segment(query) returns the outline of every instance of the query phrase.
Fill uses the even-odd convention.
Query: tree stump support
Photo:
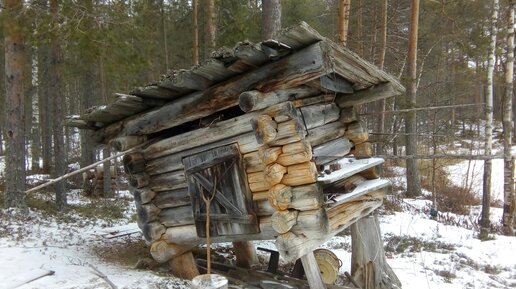
[[[351,225],[352,247],[352,257],[351,272],[354,280],[359,284],[360,288],[377,289],[394,289],[401,288],[401,283],[391,268],[387,263],[385,257],[378,219],[374,213],[359,220],[355,223]]]

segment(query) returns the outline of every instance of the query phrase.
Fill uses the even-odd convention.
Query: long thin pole
[[[92,168],[94,168],[106,161],[108,161],[127,154],[136,150],[142,147],[147,144],[149,143],[147,142],[146,142],[124,151],[117,154],[104,159],[92,164],[78,170],[72,172],[51,180],[45,183],[25,191],[25,194],[40,190],[41,189],[73,176],[88,170]]]
[[[430,110],[434,110],[448,108],[456,108],[465,107],[478,106],[482,106],[486,104],[484,103],[478,103],[474,104],[469,104],[449,105],[444,106],[424,107],[407,109],[403,109],[387,111],[377,112],[359,114],[362,115],[373,115],[378,114],[397,113],[401,113],[415,111]]]

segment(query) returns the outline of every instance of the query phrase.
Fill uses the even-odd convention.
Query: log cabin
[[[287,261],[302,260],[311,288],[323,288],[318,270],[311,269],[314,260],[312,252],[328,239],[370,214],[379,207],[390,186],[388,181],[379,178],[378,167],[384,160],[374,156],[366,127],[356,114],[356,106],[402,94],[405,90],[398,80],[345,48],[324,37],[305,23],[283,30],[277,38],[258,43],[240,42],[233,49],[223,48],[212,53],[211,58],[190,69],[171,72],[158,81],[125,94],[116,94],[111,104],[90,108],[82,115],[69,118],[68,125],[91,130],[97,143],[112,146],[117,152],[139,147],[122,158],[138,213],[138,224],[150,246],[151,255],[159,262],[170,262],[174,274],[190,279],[197,274],[191,250],[196,246],[206,243],[208,234],[212,242],[233,242],[240,263],[246,263],[255,253],[251,240],[274,240],[282,258]],[[368,267],[368,260],[354,266]]]

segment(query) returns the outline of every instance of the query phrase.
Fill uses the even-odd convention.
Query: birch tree
[[[5,0],[3,3],[3,9],[5,49],[5,78],[6,84],[5,113],[6,168],[5,167],[6,179],[5,198],[4,202],[6,207],[26,208],[24,195],[25,187],[25,153],[24,108],[24,89],[23,82],[25,54],[25,47],[22,33],[23,25],[22,19],[23,15],[23,4],[22,0]]]
[[[339,0],[339,7],[338,36],[338,40],[341,45],[346,46],[347,44],[347,39],[349,27],[349,13],[351,2],[351,0]]]
[[[491,19],[490,38],[490,43],[488,55],[487,83],[487,87],[485,103],[485,155],[490,156],[492,153],[493,107],[493,79],[495,58],[495,54],[497,31],[497,27],[499,4],[499,0],[493,0],[493,7]],[[483,186],[482,210],[480,223],[481,227],[480,238],[484,239],[488,236],[490,229],[490,222],[489,218],[490,214],[491,186],[491,176],[492,160],[488,159],[484,161]]]
[[[514,211],[516,206],[514,177],[514,158],[511,154],[513,125],[512,102],[513,94],[514,46],[515,28],[514,30],[515,20],[514,10],[516,5],[516,0],[511,0],[509,4],[509,16],[507,42],[507,58],[505,76],[505,94],[503,106],[504,113],[503,118],[504,146],[504,200],[503,223],[503,233],[510,236],[514,236]]]

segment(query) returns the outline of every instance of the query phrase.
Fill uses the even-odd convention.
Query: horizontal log
[[[324,197],[322,187],[317,184],[313,184],[309,185],[292,187],[279,184],[268,190],[268,200],[272,207],[278,210],[295,209],[301,211],[314,210],[320,208],[324,203]]]
[[[184,170],[178,170],[150,177],[149,187],[153,190],[157,192],[172,190],[183,188],[188,188],[187,182],[185,176]]]
[[[380,178],[381,175],[378,166],[374,166],[376,167],[372,167],[360,172],[359,174],[365,178],[370,180],[372,179],[376,179]]]
[[[274,163],[274,164],[267,165],[264,171],[265,181],[270,185],[268,186],[273,186],[280,183],[284,175],[287,171],[285,167],[278,163]]]
[[[282,150],[281,146],[272,147],[266,146],[262,146],[258,151],[260,157],[263,163],[267,165],[274,163],[282,152]]]
[[[239,97],[239,105],[241,109],[245,112],[260,110],[268,107],[272,105],[286,101],[313,96],[320,94],[320,91],[314,88],[306,86],[297,87],[286,89],[282,89],[265,93],[256,90],[248,91],[241,93]]]
[[[131,153],[133,154],[128,154],[124,156],[123,156],[122,160],[124,168],[125,173],[130,174],[142,173],[145,169],[145,160],[142,153]]]
[[[268,115],[263,114],[257,116],[251,120],[251,124],[256,136],[256,139],[259,144],[265,144],[270,142],[277,137],[277,123]]]
[[[177,207],[171,208],[167,208],[160,211],[159,218],[159,222],[163,224],[164,226],[168,227],[172,227],[186,225],[194,224],[194,220],[193,211],[192,207],[189,205]]]
[[[191,246],[187,246],[168,243],[164,240],[160,240],[152,243],[150,248],[150,252],[154,260],[155,260],[159,263],[164,263],[175,257],[192,250],[195,247]]]
[[[203,145],[184,150],[173,154],[152,159],[153,156],[145,155],[146,159],[146,167],[145,171],[152,175],[160,174],[183,169],[182,159],[186,156],[193,155],[211,148],[227,145],[234,143],[238,143],[240,152],[244,154],[257,151],[260,146],[256,141],[254,132],[250,132],[242,135],[240,135],[226,139],[207,145]]]
[[[142,233],[146,241],[150,242],[159,240],[166,231],[166,230],[165,226],[164,226],[158,222],[144,223],[142,223],[138,220],[137,224],[142,231]]]
[[[135,199],[135,200],[139,200],[137,201],[142,204],[146,204],[150,202],[155,198],[156,194],[155,192],[150,189],[146,187],[139,189],[131,189],[132,192]]]
[[[291,231],[280,235],[276,239],[276,247],[285,261],[292,262],[312,251],[316,249],[330,238],[339,233],[357,220],[369,214],[381,205],[381,201],[373,201],[369,202],[357,202],[349,207],[351,210],[347,210],[328,220],[329,229],[327,234],[322,234],[318,236],[306,236],[301,233],[295,233]]]
[[[255,113],[251,113],[226,120],[218,122],[210,126],[194,130],[170,137],[154,143],[143,150],[144,155],[148,159],[152,159],[182,151],[193,147],[202,146],[232,137],[241,135],[254,130],[250,121],[258,115]]]
[[[294,119],[278,124],[278,125],[276,138],[273,141],[269,142],[269,145],[280,146],[299,141],[305,138],[306,134],[306,131],[300,119]]]
[[[286,101],[269,107],[263,111],[263,114],[269,115],[270,116],[278,123],[294,119],[300,119],[300,115],[293,102],[291,101]],[[282,121],[278,120],[279,117]]]
[[[260,153],[257,151],[246,154],[244,155],[243,156],[243,162],[244,168],[248,174],[249,173],[263,171],[265,168],[265,164],[260,157]]]
[[[344,136],[346,129],[345,125],[338,121],[330,123],[325,125],[311,129],[308,132],[306,139],[311,145],[313,147]]]
[[[311,146],[309,142],[302,140],[304,141],[297,142],[290,144],[288,144],[282,147],[282,154],[278,157],[277,162],[284,166],[288,166],[292,165],[306,162],[311,160],[313,155],[312,154],[312,150]]]
[[[147,141],[147,137],[145,136],[127,136],[123,137],[117,137],[110,141],[110,145],[112,146],[114,150],[119,152],[124,151],[143,143]]]
[[[309,184],[317,182],[317,171],[315,163],[311,162],[305,162],[307,163],[298,164],[287,167],[287,174],[285,174],[282,180],[282,184],[289,186],[297,186]]]
[[[264,191],[254,192],[252,193],[253,201],[257,202],[258,201],[260,201],[267,200],[268,196],[268,190]]]
[[[299,212],[300,211],[294,210],[285,210],[281,211],[277,211],[272,215],[271,220],[273,229],[280,234],[283,234],[291,230],[293,226],[297,224],[297,220]]]
[[[373,148],[371,143],[369,142],[365,142],[357,144],[356,144],[352,150],[350,152],[356,159],[369,158],[373,156]]]
[[[335,198],[335,203],[331,204],[327,209],[327,213],[329,218],[331,218],[336,215],[340,213],[347,208],[348,208],[347,203],[354,202],[359,198],[367,194],[372,193],[381,200],[384,194],[386,188],[390,185],[389,181],[385,180],[371,180],[363,182],[356,187],[352,192],[345,194],[340,195]]]
[[[266,191],[271,187],[265,179],[265,177],[264,172],[257,172],[255,173],[251,173],[247,174],[249,187],[251,192],[257,192]]]
[[[338,120],[340,116],[340,109],[334,102],[329,104],[318,104],[309,106],[301,107],[300,110],[303,119],[307,129],[315,128],[334,121]]]
[[[356,121],[348,124],[345,136],[347,138],[351,141],[356,145],[364,142],[368,140],[368,135],[367,129],[360,121]]]
[[[339,121],[345,124],[347,124],[358,120],[357,111],[356,113],[356,108],[352,106],[353,107],[346,107],[341,109]]]
[[[239,241],[256,240],[269,240],[274,238],[278,234],[272,229],[270,216],[262,216],[264,217],[259,217],[260,233],[254,234],[234,235],[211,237],[211,241],[214,243]],[[193,245],[206,244],[206,238],[198,238],[195,225],[187,225],[185,226],[171,227],[166,229],[166,232],[163,237],[164,240],[170,243]]]
[[[339,95],[335,101],[339,107],[348,107],[355,106],[396,96],[400,95],[404,92],[397,88],[391,83],[383,83],[361,90],[349,95]]]
[[[142,188],[148,186],[150,182],[150,177],[148,174],[144,173],[140,173],[136,174],[133,174],[129,175],[129,185],[135,188]]]
[[[293,54],[253,70],[248,73],[234,77],[227,81],[212,86],[205,90],[192,93],[186,96],[172,101],[158,109],[139,114],[102,129],[97,132],[105,140],[111,139],[117,136],[149,134],[207,116],[219,111],[229,108],[238,104],[238,98],[241,93],[253,87],[264,92],[298,86],[305,82],[325,74],[329,71],[324,60],[324,51],[319,43],[315,43]]]
[[[271,206],[267,199],[264,200],[256,201],[257,212],[257,216],[261,217],[262,216],[271,216],[275,211],[276,213],[276,209]]]
[[[313,156],[315,161],[317,165],[323,165],[342,157],[348,154],[353,146],[353,145],[346,137],[341,137],[322,144],[318,145],[313,148]]]
[[[158,215],[160,214],[161,210],[153,204],[151,203],[147,203],[149,204],[141,204],[140,206],[136,206],[138,218],[138,221],[143,224],[145,224],[153,222],[158,220]]]
[[[163,191],[156,194],[153,202],[159,209],[171,208],[188,205],[192,204],[191,203],[190,196],[187,188],[182,188],[168,191]]]

